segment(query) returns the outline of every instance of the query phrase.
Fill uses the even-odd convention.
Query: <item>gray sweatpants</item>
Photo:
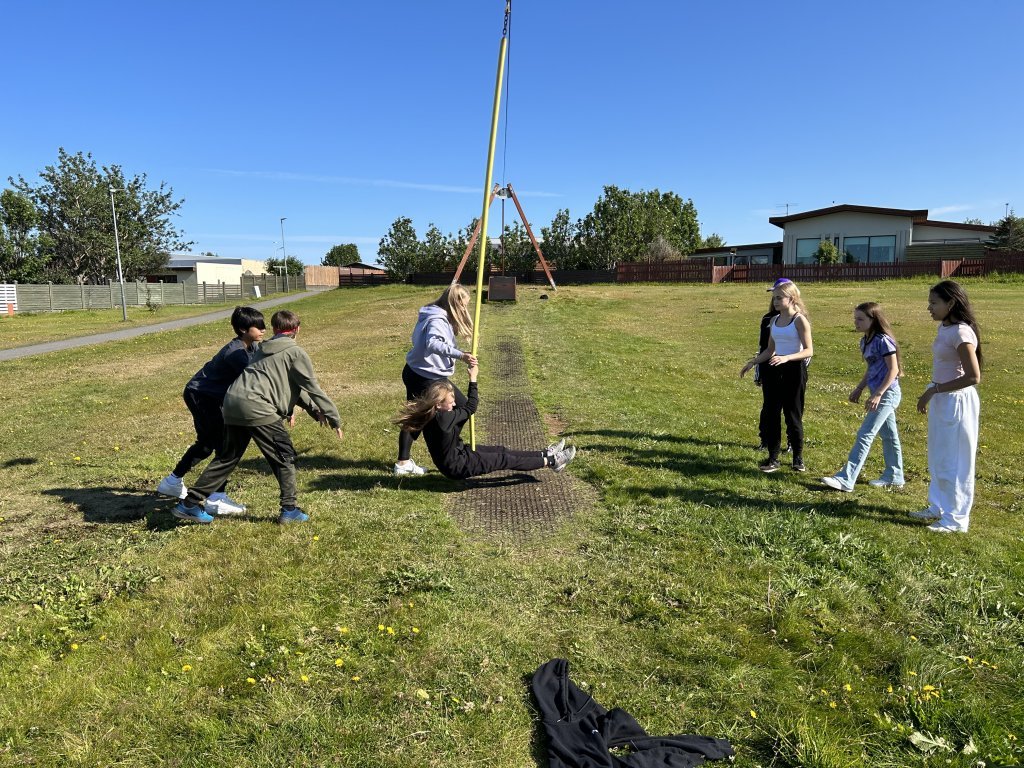
[[[268,425],[254,426],[224,425],[224,442],[221,451],[189,489],[185,502],[191,505],[201,504],[207,497],[224,484],[243,457],[250,441],[254,441],[268,462],[279,483],[281,508],[293,508],[296,504],[297,491],[295,475],[295,463],[296,453],[289,434],[281,420]]]

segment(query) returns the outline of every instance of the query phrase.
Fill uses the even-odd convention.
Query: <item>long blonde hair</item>
[[[809,319],[809,314],[801,298],[800,290],[794,282],[790,281],[778,286],[775,290],[781,291],[785,295],[791,298],[793,305],[797,308],[797,313],[802,314]]]
[[[444,402],[449,396],[454,394],[454,386],[447,380],[443,379],[432,382],[421,396],[406,403],[401,413],[391,421],[405,432],[420,432],[434,417],[438,406]]]
[[[469,293],[459,283],[452,283],[433,304],[440,307],[446,311],[450,323],[456,336],[468,337],[472,335],[473,323],[469,311]]]

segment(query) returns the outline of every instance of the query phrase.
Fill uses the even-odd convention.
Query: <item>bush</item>
[[[834,243],[830,240],[821,240],[818,248],[812,256],[818,264],[838,264],[841,260],[842,254]]]

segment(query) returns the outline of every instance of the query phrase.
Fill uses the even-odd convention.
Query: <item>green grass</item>
[[[560,289],[544,303],[527,287],[514,307],[484,308],[481,391],[488,398],[487,349],[499,332],[521,334],[534,398],[550,425],[560,425],[581,450],[570,472],[595,500],[555,532],[523,541],[478,539],[462,533],[445,511],[451,485],[436,475],[401,482],[388,475],[396,438],[388,422],[405,395],[398,378],[415,313],[436,291],[399,287],[332,292],[295,304],[303,319],[301,340],[346,421],[344,443],[304,417],[295,428],[301,501],[312,523],[283,529],[273,525],[277,487],[255,450],[243,463],[230,489],[253,513],[202,528],[177,525],[151,490],[190,441],[190,422],[179,396],[184,382],[229,336],[226,322],[112,345],[8,362],[2,366],[0,524],[0,765],[497,766],[547,765],[524,678],[549,657],[564,656],[600,702],[630,710],[651,733],[699,732],[731,739],[739,766],[1017,765],[1023,761],[1024,566],[1021,556],[1021,285],[991,281],[967,284],[981,320],[985,355],[977,499],[968,536],[936,536],[905,516],[926,501],[926,421],[912,406],[928,378],[934,325],[926,315],[927,281],[805,286],[817,350],[807,396],[807,475],[761,475],[755,450],[759,391],[737,371],[752,352],[767,297],[761,286],[603,286]],[[907,369],[900,418],[908,483],[899,493],[859,487],[853,496],[820,492],[815,479],[840,467],[861,416],[845,397],[862,372],[850,314],[864,300],[880,300],[894,322]],[[879,470],[875,449],[863,479]]]

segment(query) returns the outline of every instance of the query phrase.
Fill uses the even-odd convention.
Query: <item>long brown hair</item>
[[[872,322],[864,337],[865,345],[880,334],[885,334],[891,339],[896,349],[897,369],[897,376],[903,376],[901,353],[890,324],[882,311],[881,306],[876,302],[865,302],[856,306],[855,310],[864,314]]]
[[[469,302],[469,294],[464,287],[457,283],[452,283],[433,304],[445,310],[455,335],[465,337],[472,336],[473,324],[468,308]]]
[[[454,394],[454,386],[447,380],[443,379],[432,382],[421,396],[406,403],[402,411],[392,422],[400,427],[403,431],[414,432],[420,431],[434,418],[437,407],[445,401],[447,397]]]
[[[981,334],[967,295],[963,288],[956,281],[944,280],[932,287],[931,292],[936,294],[943,302],[952,302],[947,318],[952,322],[967,324],[974,332],[977,338],[976,353],[980,370],[982,365]]]

